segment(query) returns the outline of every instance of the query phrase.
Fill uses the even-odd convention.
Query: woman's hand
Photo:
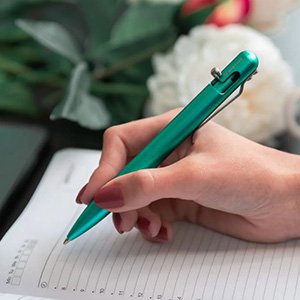
[[[251,241],[270,242],[282,241],[300,236],[300,209],[298,203],[300,199],[300,160],[298,156],[282,152],[250,141],[214,123],[210,122],[187,139],[165,160],[159,168],[142,170],[111,179],[179,112],[175,110],[159,116],[144,119],[113,127],[105,131],[103,150],[99,165],[92,175],[88,183],[80,192],[77,198],[77,202],[87,203],[92,199],[101,207],[112,211],[115,227],[120,233],[129,231],[136,226],[147,240],[166,241],[172,238],[172,225],[174,221],[184,220],[204,226],[220,232]]]

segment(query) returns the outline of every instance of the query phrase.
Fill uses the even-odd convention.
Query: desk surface
[[[40,127],[28,125],[12,123],[0,123],[0,138],[1,142],[0,153],[0,197],[0,210],[1,212],[1,207],[19,181],[25,176],[35,161],[46,140],[46,131]]]
[[[44,128],[32,125],[12,122],[0,122],[0,138],[1,142],[0,153],[0,222],[0,238],[9,225],[22,210],[27,202],[23,200],[25,196],[25,192],[28,186],[32,185],[32,175],[37,168],[41,168],[40,160],[42,151],[43,150],[47,140],[47,133]]]

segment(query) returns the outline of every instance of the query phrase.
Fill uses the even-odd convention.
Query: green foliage
[[[86,25],[88,34],[88,44],[89,48],[87,51],[91,50],[100,46],[106,43],[110,40],[111,35],[111,31],[115,23],[122,14],[128,9],[128,5],[126,0],[100,0],[102,1],[94,0],[75,0],[82,14],[82,16]]]
[[[16,80],[12,80],[6,76],[2,73],[0,76],[0,110],[7,111],[19,114],[21,114],[33,117],[38,113],[35,103],[33,102],[33,98],[31,92],[26,85]]]
[[[30,35],[43,45],[53,51],[59,54],[68,59],[75,64],[81,62],[81,55],[75,43],[72,38],[69,34],[60,24],[52,22],[41,21],[37,21],[23,20],[21,19],[16,21],[17,26]]]
[[[86,63],[82,62],[77,65],[72,72],[70,81],[67,93],[64,100],[56,106],[54,110],[51,115],[51,119],[64,118],[78,122],[81,126],[86,127],[90,129],[97,129],[106,127],[109,123],[109,116],[107,111],[105,107],[100,100],[94,96],[89,94],[90,84],[90,75],[89,75]]]
[[[180,32],[180,27],[175,18],[180,6],[168,4],[153,4],[143,1],[133,4],[126,0],[0,0],[0,9],[0,85],[9,87],[0,92],[0,110],[24,114],[36,117],[51,114],[51,119],[66,118],[90,129],[101,129],[110,125],[133,120],[142,116],[143,107],[148,96],[146,81],[153,72],[151,58],[154,53],[168,50],[174,43]],[[213,8],[202,12],[201,22],[210,14]]]
[[[150,37],[156,34],[166,33],[172,26],[172,22],[173,15],[175,11],[176,6],[164,5],[153,5],[143,2],[138,4],[134,5],[127,9],[118,21],[113,27],[111,38],[111,43],[116,46],[119,46],[124,44],[128,44],[137,40],[143,39],[146,37]]]
[[[5,20],[0,22],[1,26],[0,27],[0,42],[9,43],[17,41],[27,40],[27,36],[23,31],[19,30],[13,26],[13,23],[8,20]]]

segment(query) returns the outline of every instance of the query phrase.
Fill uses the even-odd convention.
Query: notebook
[[[66,234],[82,210],[82,206],[75,204],[74,200],[81,186],[85,183],[98,163],[100,152],[93,150],[67,149],[56,153],[29,204],[0,243],[0,299],[14,300],[19,299],[75,299],[138,300],[142,299],[185,300],[222,299],[300,299],[300,244],[297,240],[276,244],[261,244],[247,242],[220,234],[198,226],[186,223],[176,223],[173,241],[165,244],[152,243],[143,239],[136,229],[128,234],[119,235],[114,229],[110,215],[91,230],[76,240],[63,245]]]

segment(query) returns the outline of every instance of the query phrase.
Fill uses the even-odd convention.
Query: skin
[[[159,168],[143,170],[112,179],[179,111],[174,110],[159,116],[148,118],[109,128],[104,135],[103,150],[99,165],[93,173],[87,185],[82,189],[77,198],[77,202],[87,204],[93,197],[98,205],[112,211],[115,226],[119,233],[131,231],[135,226],[147,240],[162,242],[172,240],[172,224],[176,221],[186,221],[198,224],[219,232],[250,241],[265,242],[277,242],[300,237],[300,210],[299,206],[300,192],[300,157],[258,144],[236,134],[212,122],[207,124],[182,143],[162,164]],[[98,202],[99,199],[110,202]],[[110,209],[104,206],[109,204]]]

